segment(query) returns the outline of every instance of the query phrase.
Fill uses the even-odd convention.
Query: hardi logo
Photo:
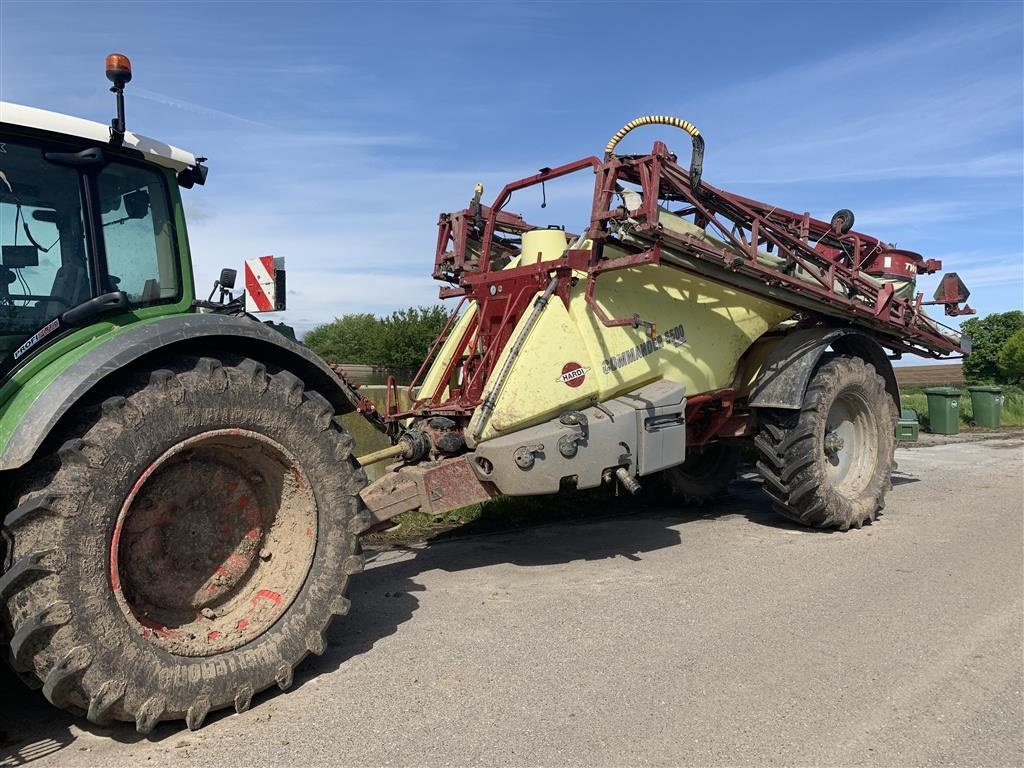
[[[587,373],[590,369],[584,367],[577,362],[568,362],[563,367],[562,372],[557,380],[571,387],[579,387],[584,383]]]

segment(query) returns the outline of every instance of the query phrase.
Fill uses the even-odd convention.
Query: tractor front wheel
[[[270,370],[250,359],[226,356],[174,360],[172,364],[143,371],[82,410],[80,420],[55,437],[49,454],[30,467],[4,525],[12,548],[11,566],[0,581],[0,596],[14,667],[55,705],[85,715],[92,721],[130,720],[145,734],[160,720],[184,718],[190,728],[198,728],[209,711],[228,706],[244,711],[254,694],[270,686],[290,687],[294,666],[309,653],[324,652],[324,632],[333,615],[347,612],[346,588],[349,576],[362,568],[357,536],[361,515],[358,494],[366,479],[350,455],[352,440],[336,423],[331,405],[288,371]]]

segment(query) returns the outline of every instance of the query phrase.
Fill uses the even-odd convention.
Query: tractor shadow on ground
[[[175,735],[189,734],[183,721],[160,723],[149,736],[137,734],[134,724],[121,722],[100,726],[52,706],[38,690],[29,690],[6,664],[0,664],[0,768],[12,768],[29,764],[47,758],[51,758],[46,764],[60,765],[62,751],[73,750],[83,735],[108,739],[127,745],[145,741],[158,742]],[[95,743],[91,739],[77,745],[78,750],[89,751]],[[134,762],[130,756],[125,756],[124,764]],[[207,722],[218,719],[212,715]]]
[[[917,477],[903,472],[897,471],[891,476],[891,481],[894,486],[919,482],[921,480]]]
[[[422,546],[368,552],[368,569],[352,579],[349,591],[352,606],[348,616],[337,618],[328,630],[324,655],[307,657],[295,670],[293,690],[363,655],[413,617],[419,605],[418,593],[426,589],[416,581],[420,574],[433,570],[454,572],[502,564],[528,567],[623,558],[639,561],[648,553],[680,545],[688,523],[741,516],[756,524],[781,531],[812,531],[821,536],[833,535],[832,531],[801,528],[774,513],[757,480],[748,473],[733,483],[730,496],[702,507],[683,507],[663,497],[628,500],[578,520],[535,523],[527,527],[475,534],[462,529],[441,535]],[[160,742],[175,736],[174,745],[216,736],[216,723],[235,714],[231,708],[210,714],[203,729],[192,735],[180,720],[160,723],[149,736],[139,735],[130,722],[99,726],[51,707],[39,692],[28,691],[14,675],[5,669],[0,675],[0,768],[23,765],[71,748],[83,733],[130,745],[141,741]],[[257,723],[274,715],[281,691],[274,687],[254,697],[250,711],[242,716]]]
[[[54,709],[38,691],[30,691],[5,664],[0,664],[0,768],[8,768],[25,765],[45,757],[56,754],[67,747],[76,739],[71,730],[74,719],[71,715]]]

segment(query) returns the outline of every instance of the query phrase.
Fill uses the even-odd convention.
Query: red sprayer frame
[[[465,211],[441,215],[433,276],[453,286],[441,289],[441,298],[458,297],[477,302],[477,315],[458,341],[458,349],[434,392],[423,391],[411,410],[401,412],[394,406],[383,416],[391,423],[413,416],[469,416],[485,397],[484,387],[515,327],[538,296],[555,280],[553,294],[568,304],[573,277],[586,273],[586,303],[606,326],[652,327],[639,313],[623,318],[609,318],[596,302],[597,278],[605,272],[647,264],[664,264],[710,278],[798,311],[806,323],[837,322],[869,329],[882,345],[898,354],[909,352],[933,358],[960,351],[957,343],[923,317],[922,304],[943,303],[947,316],[972,312],[958,306],[968,295],[962,284],[945,281],[934,302],[923,302],[920,292],[912,299],[896,296],[892,283],[867,280],[862,273],[883,276],[926,274],[941,269],[941,262],[896,249],[875,237],[843,228],[840,221],[827,222],[720,190],[700,181],[691,186],[691,176],[660,141],[649,154],[600,159],[592,156],[507,184],[490,207],[480,204],[479,194]],[[536,227],[504,209],[513,192],[589,168],[597,176],[587,237],[594,243],[591,249],[569,249],[558,259],[507,269],[502,268],[519,252],[513,239]],[[675,212],[725,244],[668,231],[658,220],[665,204],[681,204]],[[409,388],[410,396],[452,328],[458,308]],[[643,202],[633,211],[615,203],[616,195],[626,188],[640,193]],[[603,247],[611,239],[629,255],[607,260]],[[781,266],[766,265],[757,259],[762,250],[782,260]],[[731,400],[731,391],[713,395],[715,402]],[[629,245],[620,239],[628,232]]]

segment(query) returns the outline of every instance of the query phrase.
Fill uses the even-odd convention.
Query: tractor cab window
[[[39,147],[0,140],[0,361],[13,354],[27,341],[65,311],[91,298],[93,281],[87,247],[78,173],[73,169],[48,162]]]
[[[97,175],[97,181],[107,273],[107,291],[124,291],[133,305],[139,306],[177,300],[180,296],[180,279],[172,217],[165,177],[155,169],[115,162],[105,166]]]

